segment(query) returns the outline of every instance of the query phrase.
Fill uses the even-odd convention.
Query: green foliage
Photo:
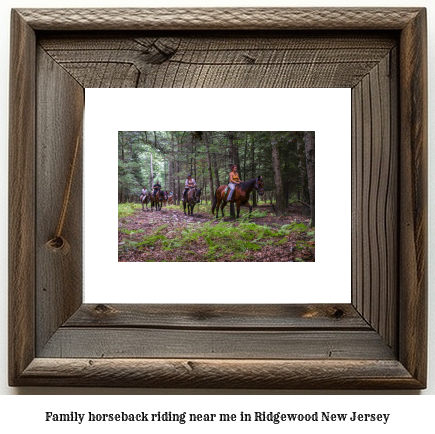
[[[134,235],[139,234],[144,232],[144,230],[143,229],[133,230],[121,229],[121,233],[122,232],[128,235]]]
[[[142,187],[150,183],[150,158],[152,154],[154,180],[159,179],[164,189],[171,189],[175,184],[175,192],[182,192],[187,173],[192,173],[199,186],[203,188],[203,195],[210,199],[213,194],[210,183],[210,170],[213,180],[215,190],[218,186],[217,181],[221,185],[228,182],[229,162],[238,164],[238,172],[244,182],[259,175],[263,175],[268,202],[275,193],[276,189],[272,159],[271,131],[236,131],[231,142],[228,131],[195,132],[191,131],[119,131],[118,136],[118,185],[120,201],[124,200],[127,193],[139,194]],[[279,131],[274,133],[281,152],[280,168],[284,185],[284,193],[287,201],[300,199],[301,194],[305,198],[304,191],[306,182],[302,184],[301,165],[305,160],[304,151],[304,131]],[[257,200],[265,200],[266,196],[261,197],[257,196]]]
[[[219,223],[211,221],[201,224],[192,224],[181,229],[177,229],[167,232],[168,224],[161,225],[151,234],[144,237],[134,244],[136,248],[152,248],[158,245],[164,250],[171,251],[189,248],[196,245],[203,246],[205,258],[209,261],[215,261],[229,252],[234,253],[233,259],[241,259],[251,252],[260,250],[264,246],[275,243],[281,245],[287,243],[287,236],[293,232],[300,233],[307,230],[306,225],[294,223],[278,227],[272,227],[265,225],[260,225],[253,222],[243,221],[239,224],[220,221]],[[297,245],[297,249],[302,249],[307,244],[302,243]],[[172,238],[166,238],[170,233]]]
[[[121,218],[126,217],[133,214],[136,211],[141,208],[141,204],[129,203],[121,203],[123,204],[118,204],[118,219]]]
[[[249,221],[250,219],[257,218],[264,218],[272,215],[265,211],[261,211],[257,209],[255,209],[250,213],[249,214],[249,210],[241,209],[240,213],[240,217],[241,221]]]

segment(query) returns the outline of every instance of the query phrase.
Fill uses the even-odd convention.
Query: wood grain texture
[[[35,151],[34,147],[35,135],[35,83],[33,79],[35,75],[35,35],[28,25],[17,13],[12,12],[11,20],[10,101],[9,140],[10,144],[9,165],[9,319],[9,378],[13,379],[19,375],[31,361],[35,355],[34,335],[35,331],[35,297],[34,290],[35,268],[35,212],[34,208],[35,186]]]
[[[83,304],[62,326],[67,327],[88,327],[93,325],[100,327],[133,327],[167,329],[204,330],[265,330],[269,331],[310,330],[370,330],[371,328],[355,309],[352,305],[315,304],[303,305],[268,304],[242,305],[196,304],[192,305],[182,304]]]
[[[400,84],[401,93],[400,98],[401,169],[400,186],[400,265],[400,292],[399,359],[407,366],[411,373],[424,382],[426,381],[427,333],[427,142],[427,45],[426,12],[424,9],[415,20],[411,21],[401,34],[401,48],[400,59],[401,65]]]
[[[398,84],[397,74],[391,72],[391,61],[396,65],[396,48],[393,48],[362,80],[352,91],[353,140],[353,202],[352,239],[353,265],[356,272],[352,282],[355,307],[374,329],[380,333],[391,347],[397,349],[397,311],[394,307],[397,291],[397,277],[398,273],[397,250],[398,225],[397,220],[399,201],[398,179],[400,150],[398,140],[398,110],[392,108],[391,101],[397,101]]]
[[[52,30],[55,26],[56,30],[100,30],[151,30],[155,29],[176,30],[288,30],[314,29],[316,30],[377,29],[401,30],[413,19],[419,14],[421,8],[258,8],[207,8],[187,9],[183,8],[165,9],[106,9],[19,9],[18,11],[35,30]]]
[[[62,357],[115,358],[119,357],[132,358],[184,358],[243,359],[279,359],[298,360],[317,359],[326,360],[332,358],[336,359],[381,360],[395,360],[395,355],[375,330],[352,331],[342,330],[301,330],[280,331],[258,330],[248,331],[235,328],[230,330],[201,330],[113,327],[108,332],[106,328],[92,326],[76,328],[71,327],[58,329],[39,353],[38,357],[58,358]]]
[[[70,245],[68,254],[56,253],[46,248],[45,243],[54,236],[61,212],[66,184],[72,161],[77,138],[82,136],[82,122],[84,106],[84,89],[39,47],[37,53],[37,129],[36,146],[37,150],[36,173],[36,224],[38,229],[36,235],[36,261],[38,265],[36,272],[36,283],[37,353],[41,349],[50,337],[72,314],[80,306],[82,299],[82,216],[83,166],[80,152],[79,161],[75,169],[71,192],[69,199],[63,236]],[[51,311],[51,315],[44,314]]]
[[[374,389],[417,389],[421,386],[406,370],[399,362],[387,360],[348,360],[320,360],[288,361],[272,360],[267,363],[263,360],[224,360],[180,359],[46,359],[36,358],[23,373],[18,382],[26,385],[83,386],[116,387],[151,387],[167,388],[171,387],[194,388],[204,387],[209,388],[244,389],[289,389],[293,388],[304,389],[355,389],[356,387]]]
[[[275,33],[264,35],[233,33],[227,32],[224,37],[219,34],[197,37],[187,36],[171,37],[156,35],[133,34],[128,37],[105,36],[88,34],[77,39],[71,34],[54,38],[42,37],[39,42],[45,51],[83,86],[88,87],[214,88],[218,87],[247,88],[293,87],[297,88],[318,87],[353,87],[381,61],[397,43],[397,38],[388,35],[376,34],[364,36],[355,33],[337,34],[325,33],[281,34]]]
[[[11,79],[11,166],[10,322],[10,385],[29,385],[145,387],[319,388],[424,388],[426,383],[427,233],[427,121],[426,24],[425,9],[315,9],[123,10],[21,10],[13,13]],[[296,86],[352,86],[352,183],[353,189],[352,306],[320,305],[280,306],[130,305],[81,305],[81,183],[75,183],[66,233],[73,245],[70,256],[52,258],[41,246],[54,230],[76,134],[81,129],[84,87],[283,87]],[[37,209],[22,199],[32,191],[38,198]]]

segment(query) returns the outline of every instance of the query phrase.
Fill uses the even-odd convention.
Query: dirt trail
[[[209,246],[204,241],[193,243],[186,248],[186,246],[177,253],[169,252],[161,248],[158,242],[152,245],[141,246],[138,248],[134,246],[146,237],[157,236],[167,239],[175,239],[183,229],[195,228],[210,221],[213,226],[222,221],[238,225],[241,219],[235,220],[229,216],[229,209],[225,211],[226,217],[217,219],[210,213],[209,207],[203,206],[192,216],[185,215],[179,207],[163,207],[161,211],[144,211],[140,209],[133,214],[119,219],[118,224],[118,239],[119,261],[123,262],[150,261],[173,261],[182,260],[180,255],[188,261],[203,261]],[[263,206],[256,209],[263,212],[265,216],[252,218],[248,221],[264,226],[268,226],[275,229],[291,223],[303,223],[308,226],[309,220],[300,214],[297,209],[289,215],[282,217],[271,215],[272,207]],[[264,246],[261,251],[251,252],[246,256],[245,261],[293,261],[297,256],[290,245],[282,246]],[[314,246],[312,252],[303,256],[304,260],[314,261]],[[234,260],[230,259],[233,255],[229,253],[228,258],[219,259],[219,261]],[[299,239],[294,241],[295,246]],[[189,255],[184,255],[187,250]]]

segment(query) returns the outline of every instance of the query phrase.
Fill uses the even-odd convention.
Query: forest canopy
[[[158,180],[164,190],[173,191],[178,205],[187,175],[190,173],[202,190],[203,201],[211,202],[218,187],[228,183],[231,164],[237,165],[240,178],[245,181],[259,176],[263,177],[265,194],[260,199],[272,203],[278,215],[285,215],[289,203],[300,202],[304,207],[306,212],[311,218],[311,227],[315,224],[315,188],[314,184],[315,152],[315,132],[305,131],[176,131],[119,131],[118,136],[118,203],[138,201],[142,188],[151,189],[153,184]],[[259,199],[254,190],[250,200],[255,208]]]

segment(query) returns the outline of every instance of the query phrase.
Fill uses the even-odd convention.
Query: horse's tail
[[[214,216],[214,212],[217,204],[217,192],[219,187],[218,187],[215,192],[214,198],[211,211]]]

